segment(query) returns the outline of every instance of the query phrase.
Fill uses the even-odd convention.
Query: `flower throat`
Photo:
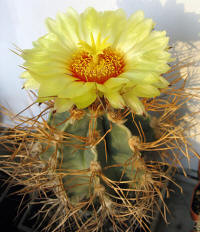
[[[109,79],[115,77],[119,76],[120,74],[124,72],[125,63],[123,54],[120,52],[110,47],[111,46],[107,42],[108,37],[101,42],[101,34],[98,35],[96,43],[95,44],[94,38],[92,32],[90,36],[91,38],[91,46],[87,43],[83,41],[79,42],[80,47],[77,52],[73,54],[72,59],[70,63],[70,68],[73,76],[81,81],[88,82],[94,82],[102,84]]]

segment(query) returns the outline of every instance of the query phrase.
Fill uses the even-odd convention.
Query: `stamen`
[[[96,55],[93,55],[86,51],[78,51],[72,58],[70,68],[73,76],[80,80],[80,81],[89,82],[96,82],[102,84],[109,79],[115,77],[119,76],[120,74],[124,72],[125,63],[123,54],[109,47],[109,48],[104,49],[101,54]]]
[[[70,67],[72,75],[81,81],[88,82],[92,82],[103,83],[110,78],[116,77],[120,75],[124,70],[125,64],[124,55],[120,52],[110,47],[108,42],[109,37],[106,37],[101,43],[101,33],[99,33],[97,37],[96,44],[94,37],[92,32],[90,35],[91,45],[84,41],[79,42],[80,49],[73,55],[71,60]]]

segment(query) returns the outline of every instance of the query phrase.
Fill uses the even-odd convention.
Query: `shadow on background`
[[[180,3],[176,3],[176,0],[167,0],[163,6],[159,0],[117,0],[117,4],[119,8],[123,8],[129,15],[133,13],[138,10],[143,10],[145,14],[145,17],[149,17],[153,19],[156,23],[156,29],[161,30],[166,30],[168,35],[170,36],[170,40],[173,44],[176,41],[182,41],[186,42],[200,40],[200,36],[198,35],[200,32],[200,14],[192,13],[184,11],[184,4]]]

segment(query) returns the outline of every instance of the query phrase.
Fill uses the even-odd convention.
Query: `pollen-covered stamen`
[[[91,45],[90,45],[84,41],[79,42],[80,49],[73,55],[70,64],[70,68],[72,75],[81,81],[88,82],[96,82],[102,84],[110,78],[119,76],[124,70],[125,64],[124,55],[120,52],[110,47],[110,45],[107,41],[108,37],[101,41],[101,34],[99,33],[97,37],[96,44],[92,32],[90,36],[91,38]]]
[[[101,84],[108,80],[110,78],[119,76],[124,71],[125,63],[123,55],[119,52],[109,47],[105,49],[104,49],[101,54],[95,55],[95,57],[88,52],[86,51],[80,51],[73,56],[70,67],[73,76],[84,82],[96,82]]]

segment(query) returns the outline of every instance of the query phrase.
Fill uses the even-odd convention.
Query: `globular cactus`
[[[187,158],[189,149],[198,156],[185,138],[185,127],[183,119],[179,120],[178,110],[188,95],[184,94],[184,89],[173,90],[173,94],[166,99],[151,99],[146,106],[152,108],[151,114],[141,115],[136,115],[127,108],[120,110],[113,109],[106,101],[97,101],[86,109],[81,110],[74,106],[69,111],[58,113],[52,110],[47,121],[43,119],[42,113],[38,116],[41,120],[20,117],[21,124],[10,130],[8,135],[2,136],[1,142],[6,148],[8,141],[12,146],[8,148],[12,155],[5,155],[6,160],[0,161],[2,170],[12,177],[15,183],[25,186],[21,190],[22,194],[35,193],[42,204],[40,214],[47,221],[44,227],[42,218],[40,228],[51,231],[106,231],[111,224],[114,231],[132,230],[138,226],[145,230],[149,229],[155,210],[159,205],[159,199],[164,202],[161,191],[167,188],[167,184],[174,172],[176,165],[181,165],[176,150],[180,150]],[[160,110],[152,110],[158,107]]]
[[[15,180],[25,186],[22,193],[34,192],[44,195],[46,200],[41,200],[44,204],[41,211],[50,222],[47,227],[50,231],[98,231],[103,227],[106,221],[112,221],[114,231],[121,231],[125,228],[138,225],[142,228],[147,229],[155,207],[160,197],[162,200],[161,189],[165,187],[170,175],[172,166],[165,162],[163,157],[157,151],[163,141],[155,137],[159,129],[155,125],[155,117],[135,115],[128,110],[115,110],[111,108],[103,109],[107,106],[97,102],[86,110],[80,110],[74,107],[69,111],[62,113],[51,112],[48,122],[41,123],[30,120],[31,126],[26,132],[23,128],[15,128],[15,142],[20,144],[19,149],[14,150],[13,155],[16,159],[4,163],[6,172],[11,173]],[[170,132],[163,136],[171,136]]]
[[[49,169],[55,174],[60,176],[61,182],[60,188],[54,189],[55,194],[60,197],[61,194],[63,197],[63,203],[66,208],[79,209],[76,213],[77,228],[85,214],[91,215],[87,222],[83,223],[82,228],[87,228],[87,232],[92,225],[99,227],[98,223],[107,217],[112,217],[114,221],[124,221],[128,220],[127,215],[139,222],[152,208],[161,183],[156,175],[148,166],[145,162],[145,157],[140,151],[140,141],[139,132],[136,126],[137,124],[142,125],[144,129],[148,131],[147,138],[151,141],[154,137],[153,129],[149,126],[150,120],[148,117],[136,116],[135,121],[136,125],[134,123],[131,115],[126,116],[127,112],[119,111],[112,111],[107,113],[95,111],[92,108],[86,111],[80,110],[73,108],[71,112],[57,113],[52,113],[48,122],[51,128],[54,128],[53,135],[55,139],[55,143],[43,144],[43,152],[40,153],[40,159],[50,162]],[[88,209],[94,204],[93,209]],[[70,219],[70,213],[66,218]],[[74,217],[73,212],[71,217]]]
[[[71,9],[65,14],[58,14],[56,21],[48,18],[47,23],[49,33],[34,43],[34,49],[20,51],[25,61],[24,66],[26,70],[21,76],[27,80],[24,86],[38,89],[38,102],[48,105],[37,117],[29,118],[19,117],[20,123],[9,131],[13,132],[1,137],[1,143],[10,151],[11,155],[5,155],[6,160],[0,161],[0,169],[12,177],[16,183],[24,186],[20,192],[24,194],[31,194],[34,202],[35,193],[42,204],[40,211],[44,218],[39,224],[45,231],[108,231],[110,224],[113,231],[131,231],[138,227],[148,231],[156,208],[160,210],[159,199],[164,203],[164,212],[166,208],[161,190],[167,190],[167,182],[170,181],[176,164],[181,165],[179,158],[178,150],[189,159],[188,150],[198,156],[184,136],[188,126],[178,112],[190,95],[185,89],[185,80],[178,74],[179,66],[170,67],[167,63],[171,61],[168,51],[168,39],[163,32],[153,31],[153,20],[145,19],[141,10],[127,19],[122,10],[103,12],[98,12],[90,8],[80,15],[75,11]],[[47,122],[43,117],[47,112],[49,116]],[[173,87],[180,81],[181,87]],[[166,79],[161,75],[166,72]],[[8,140],[11,146],[7,146]]]

